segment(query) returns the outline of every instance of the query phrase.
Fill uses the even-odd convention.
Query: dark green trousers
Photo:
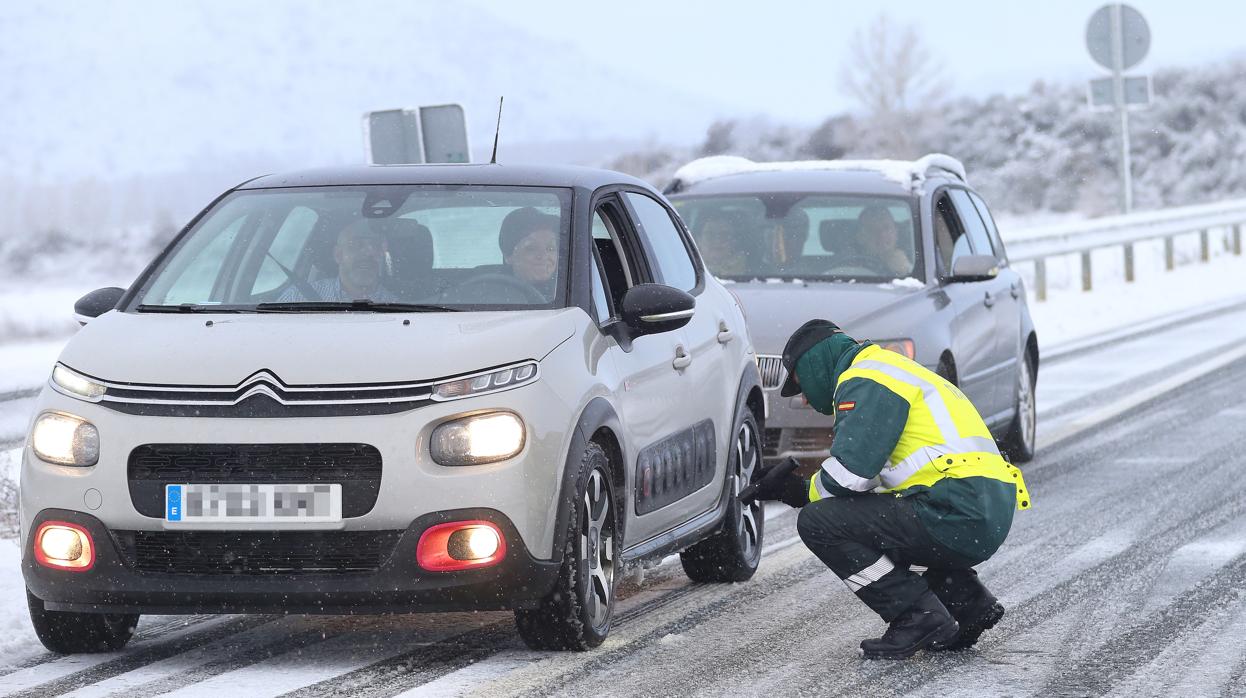
[[[987,599],[995,600],[979,579],[973,566],[984,561],[966,558],[942,545],[930,535],[907,498],[879,494],[848,497],[831,497],[808,504],[799,513],[797,529],[802,541],[825,564],[864,602],[889,623],[906,610],[927,590],[933,591],[954,615]]]

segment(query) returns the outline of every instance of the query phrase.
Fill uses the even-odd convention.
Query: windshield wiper
[[[456,308],[432,304],[389,302],[383,302],[362,299],[340,302],[324,301],[276,302],[259,303],[256,307],[257,312],[321,312],[344,311],[393,312],[459,312]]]
[[[175,305],[141,304],[136,307],[137,312],[171,313],[237,313],[252,312],[248,309],[213,305],[204,305],[192,303],[183,303]]]

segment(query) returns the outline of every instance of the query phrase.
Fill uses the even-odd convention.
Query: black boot
[[[953,614],[960,626],[959,636],[954,642],[943,648],[930,648],[955,651],[967,649],[973,646],[978,640],[982,633],[994,627],[1003,616],[1006,609],[992,596],[988,595],[976,603],[953,609]]]
[[[881,638],[863,640],[861,646],[865,659],[906,659],[923,649],[942,650],[958,639],[959,628],[957,622],[934,594],[928,590],[907,610],[893,620]]]

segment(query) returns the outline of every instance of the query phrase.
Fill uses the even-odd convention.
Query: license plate
[[[188,484],[166,485],[166,521],[174,523],[270,522],[312,523],[335,522],[342,520],[342,484],[319,484]]]

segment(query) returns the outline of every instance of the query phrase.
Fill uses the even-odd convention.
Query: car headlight
[[[890,339],[888,340],[876,340],[875,344],[883,348],[903,355],[910,359],[915,359],[915,345],[912,339]]]
[[[37,417],[32,430],[31,445],[36,455],[42,460],[57,464],[75,466],[92,466],[98,462],[100,448],[99,433],[95,426],[82,418],[59,412],[44,412]]]
[[[430,452],[433,459],[438,464],[450,466],[483,464],[508,459],[519,453],[525,444],[525,427],[521,418],[512,412],[491,412],[458,419],[441,424],[433,431],[430,443]]]
[[[53,387],[59,392],[68,396],[97,403],[106,392],[106,386],[83,375],[59,363],[53,369],[51,379]]]
[[[432,399],[436,401],[444,401],[464,398],[509,389],[533,382],[538,378],[538,365],[534,360],[514,365],[501,369],[436,384],[433,388]]]

